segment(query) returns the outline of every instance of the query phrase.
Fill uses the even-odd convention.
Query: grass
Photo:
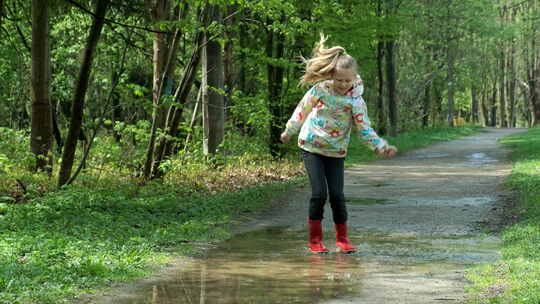
[[[501,303],[524,304],[540,304],[540,128],[535,128],[523,133],[504,138],[500,141],[512,150],[511,158],[513,162],[513,169],[506,185],[519,193],[519,204],[518,209],[520,213],[518,222],[504,230],[502,234],[502,259],[496,263],[482,266],[469,272],[468,276],[474,283],[470,290],[472,298],[471,303]]]
[[[283,193],[292,187],[295,183],[279,183],[258,187],[252,187],[232,193],[225,192],[211,196],[197,193],[191,194],[173,192],[170,188],[159,185],[147,185],[143,191],[128,188],[92,189],[82,186],[74,186],[46,195],[37,201],[24,204],[3,204],[0,220],[0,278],[0,303],[59,303],[61,299],[94,289],[112,282],[125,281],[147,274],[152,265],[164,262],[174,254],[185,253],[193,249],[193,243],[215,241],[226,238],[228,234],[224,227],[231,217],[259,209],[276,194]]]
[[[27,153],[28,139],[22,132],[1,129],[3,139],[0,145],[0,246],[0,303],[63,303],[82,293],[92,292],[116,282],[125,282],[148,274],[166,261],[183,254],[193,254],[198,243],[219,241],[228,237],[227,225],[235,218],[269,207],[268,201],[305,182],[299,157],[277,163],[258,153],[229,156],[219,161],[219,165],[205,163],[196,159],[185,162],[171,161],[166,163],[168,174],[163,181],[142,186],[129,174],[136,161],[126,156],[126,151],[107,138],[99,138],[87,168],[73,185],[55,191],[54,180],[40,174],[29,173],[28,168],[32,156]],[[473,133],[477,128],[462,127],[433,129],[406,133],[388,140],[403,152],[439,141],[452,139]],[[352,143],[347,164],[363,163],[376,159],[373,153],[358,142]]]

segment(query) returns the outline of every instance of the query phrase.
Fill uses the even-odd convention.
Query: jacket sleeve
[[[355,101],[352,106],[352,113],[354,125],[356,126],[357,132],[358,137],[372,150],[378,149],[381,150],[385,150],[388,144],[386,141],[378,136],[373,128],[371,128],[371,123],[369,119],[368,114],[367,107],[362,97],[358,97]]]
[[[319,99],[316,93],[317,89],[314,87],[307,92],[297,106],[294,112],[291,117],[286,124],[285,133],[290,136],[297,134],[300,130],[307,117],[317,103]]]

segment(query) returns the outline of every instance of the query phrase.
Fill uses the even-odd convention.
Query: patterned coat
[[[287,123],[285,133],[291,137],[299,132],[298,145],[301,149],[314,153],[332,157],[342,158],[346,156],[352,128],[355,125],[354,133],[373,150],[377,149],[384,150],[388,145],[386,141],[378,136],[375,131],[371,128],[366,105],[362,97],[363,87],[362,79],[358,76],[354,86],[344,95],[336,95],[332,93],[331,87],[332,81],[328,80],[317,83],[308,91],[297,106],[293,114]]]

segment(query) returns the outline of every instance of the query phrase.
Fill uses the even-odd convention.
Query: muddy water
[[[233,227],[234,237],[205,252],[205,256],[200,258],[184,258],[175,262],[174,266],[136,284],[108,291],[106,295],[93,297],[88,303],[460,303],[466,300],[464,272],[467,266],[497,260],[500,240],[495,232],[504,221],[503,213],[507,199],[512,197],[500,187],[511,166],[505,159],[507,152],[497,144],[496,139],[517,131],[492,129],[484,133],[409,153],[394,159],[348,169],[346,175],[346,194],[348,202],[350,239],[360,248],[357,253],[348,255],[332,252],[326,255],[311,255],[305,249],[306,241],[307,189],[300,189],[284,198],[278,208],[254,218],[246,223]],[[324,228],[327,248],[335,250],[330,212],[327,208]]]

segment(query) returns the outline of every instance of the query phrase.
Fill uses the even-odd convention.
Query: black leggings
[[[303,158],[305,167],[309,177],[312,190],[312,195],[310,200],[309,217],[312,220],[319,220],[323,219],[324,207],[329,192],[329,199],[332,211],[334,223],[338,225],[347,221],[347,212],[345,203],[344,188],[344,158],[338,158],[330,157],[308,152],[303,150]]]

